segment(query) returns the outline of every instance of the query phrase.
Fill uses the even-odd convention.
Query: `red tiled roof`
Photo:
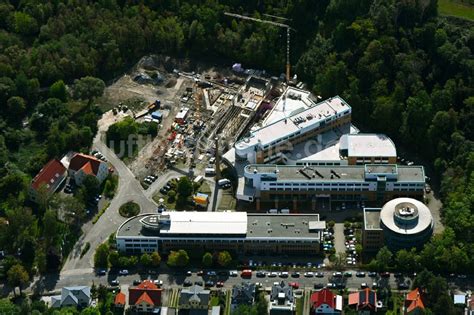
[[[149,305],[154,305],[153,301],[152,300],[149,295],[145,292],[143,292],[140,296],[135,303],[135,305],[140,304],[142,302],[144,302]]]
[[[312,294],[311,297],[311,302],[313,309],[317,309],[320,305],[325,304],[332,308],[336,307],[335,306],[335,299],[334,295],[329,289],[325,288]]]
[[[162,289],[158,288],[153,282],[149,280],[145,280],[137,286],[129,288],[129,305],[133,305],[137,304],[139,300],[144,301],[152,305],[157,305],[155,306],[161,305],[161,295]],[[149,300],[144,297],[142,297],[145,292]]]
[[[93,156],[91,156],[79,153],[76,153],[71,160],[69,165],[69,169],[76,171],[83,169],[83,171],[87,174],[92,175],[97,175],[99,170],[99,168],[102,162]]]
[[[93,168],[92,169],[92,164],[89,162],[87,162],[81,169],[85,174],[90,175],[94,175]]]
[[[357,309],[376,309],[376,292],[368,288],[367,288],[358,292],[350,294],[349,297],[349,305],[356,305]]]
[[[407,309],[407,312],[411,312],[417,308],[424,309],[424,304],[422,300],[421,294],[418,288],[416,288],[407,294],[405,302],[405,305]]]
[[[136,288],[141,289],[155,290],[159,288],[151,281],[149,280],[145,280],[139,284]]]
[[[359,292],[357,292],[349,294],[348,300],[348,304],[351,305],[358,304],[359,302]]]
[[[126,297],[124,293],[120,292],[116,295],[114,303],[116,305],[125,305],[126,299]]]
[[[62,177],[66,170],[66,169],[60,161],[56,159],[53,159],[48,162],[39,172],[32,181],[31,185],[33,189],[37,189],[43,184],[47,185],[48,188],[54,184]]]

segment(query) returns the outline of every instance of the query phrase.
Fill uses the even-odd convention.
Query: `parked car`
[[[381,271],[380,276],[386,278],[390,277],[390,273],[388,272],[382,272]]]
[[[288,272],[281,272],[280,275],[281,278],[288,278],[289,275]]]
[[[210,280],[209,280],[205,282],[205,287],[213,287],[215,285],[214,281]]]
[[[192,276],[192,272],[191,271],[187,271],[186,274],[188,276]]]
[[[293,272],[291,275],[291,277],[295,278],[299,278],[300,277],[300,273],[298,272]]]
[[[256,277],[262,278],[266,276],[265,272],[259,271],[257,272],[256,273]]]
[[[368,288],[368,284],[366,283],[361,283],[361,289],[363,289]]]
[[[183,286],[186,287],[192,286],[192,282],[190,280],[186,280],[183,282]]]
[[[398,285],[398,289],[401,290],[405,290],[409,289],[409,285],[408,284],[404,282],[400,282]]]
[[[119,275],[120,275],[124,276],[129,274],[129,273],[127,269],[123,269],[119,271]]]
[[[314,276],[314,273],[312,272],[306,272],[305,271],[304,276],[309,278]]]
[[[97,272],[97,273],[99,276],[103,276],[107,274],[105,273],[108,272],[104,269],[99,269]]]
[[[136,280],[133,280],[133,285],[136,286],[140,284],[142,282],[138,279],[134,279]]]
[[[195,281],[194,284],[199,286],[203,286],[203,282],[201,281]]]
[[[319,278],[323,278],[324,277],[324,273],[322,272],[317,272],[316,271],[315,276]]]
[[[238,275],[238,271],[236,270],[233,270],[229,271],[229,276],[233,277],[237,277]]]
[[[375,272],[368,272],[368,276],[371,277],[377,277],[377,273]]]
[[[119,284],[119,280],[115,279],[114,279],[110,281],[110,284],[113,286],[118,286]]]
[[[299,283],[297,282],[290,282],[289,285],[291,287],[294,289],[298,289],[299,287]]]
[[[343,276],[341,272],[334,272],[333,275],[333,277],[342,277]]]
[[[313,287],[315,288],[313,289],[322,289],[324,286],[324,284],[320,283],[314,283]]]
[[[366,273],[365,275],[365,272],[362,272],[360,271],[356,273],[356,277],[365,277]]]

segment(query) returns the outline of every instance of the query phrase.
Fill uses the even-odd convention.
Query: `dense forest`
[[[438,17],[436,0],[320,0],[190,0],[136,1],[115,0],[77,1],[0,0],[0,175],[0,249],[15,255],[4,267],[22,265],[30,275],[59,266],[46,258],[44,253],[67,253],[67,240],[76,228],[77,222],[66,223],[58,220],[54,209],[58,202],[48,201],[36,207],[26,201],[28,183],[45,162],[70,150],[87,150],[92,141],[100,111],[93,100],[103,92],[103,82],[117,76],[146,54],[165,54],[183,58],[194,58],[228,65],[235,61],[242,62],[244,66],[265,69],[278,75],[284,69],[286,35],[277,27],[233,19],[222,14],[227,11],[262,17],[266,14],[287,17],[294,29],[291,51],[293,70],[318,95],[328,97],[339,94],[353,107],[354,122],[365,130],[384,132],[433,171],[433,181],[444,204],[442,214],[446,229],[442,235],[438,235],[420,252],[405,252],[402,257],[413,264],[413,270],[425,266],[436,272],[474,271],[474,143],[474,25],[467,21]]]

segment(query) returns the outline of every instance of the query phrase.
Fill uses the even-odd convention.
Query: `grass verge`
[[[108,200],[105,205],[103,207],[94,217],[92,221],[93,224],[95,224],[103,214],[106,210],[109,207],[110,203]]]

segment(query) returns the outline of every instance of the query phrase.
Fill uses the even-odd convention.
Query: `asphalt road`
[[[399,290],[398,283],[403,282],[407,284],[411,287],[412,279],[408,277],[400,278],[396,279],[392,273],[389,278],[383,278],[379,276],[373,277],[369,277],[367,271],[364,277],[356,277],[356,271],[352,270],[352,277],[334,277],[332,271],[314,269],[315,272],[319,271],[323,273],[324,277],[305,277],[302,271],[297,278],[291,276],[285,277],[278,276],[274,277],[257,277],[255,270],[250,278],[243,278],[239,275],[235,277],[218,275],[213,277],[197,275],[197,270],[193,270],[192,276],[186,276],[186,270],[180,271],[168,271],[168,273],[160,273],[160,270],[155,269],[156,274],[143,273],[141,274],[135,273],[124,276],[120,276],[117,272],[110,272],[104,276],[98,276],[92,272],[81,274],[70,274],[66,275],[62,274],[59,279],[47,279],[46,282],[51,282],[45,287],[50,287],[51,291],[58,290],[65,286],[101,284],[106,285],[110,285],[110,281],[117,279],[121,286],[131,286],[134,280],[153,279],[158,279],[163,281],[163,287],[167,290],[174,288],[182,287],[185,280],[189,280],[193,283],[200,281],[204,282],[208,280],[219,281],[224,282],[224,287],[229,288],[243,281],[248,281],[256,283],[261,283],[263,287],[268,288],[272,286],[274,282],[297,282],[300,289],[313,289],[315,284],[324,287],[331,283],[343,283],[345,288],[352,292],[361,289],[361,285],[365,283],[371,288],[375,282],[380,287],[389,287],[393,290]],[[454,279],[457,287],[464,288],[472,288],[472,283],[467,279]]]
[[[129,201],[133,201],[140,205],[141,213],[150,213],[155,211],[157,205],[153,200],[145,195],[141,186],[127,166],[100,140],[99,136],[95,137],[93,147],[102,153],[105,157],[114,167],[119,179],[118,189],[108,208],[95,224],[80,238],[64,265],[60,275],[75,274],[82,274],[92,271],[94,251],[96,247],[107,239],[109,235],[115,232],[118,227],[125,219],[119,215],[118,208],[124,203]],[[90,243],[90,250],[81,258],[80,256],[81,250],[86,242]]]

